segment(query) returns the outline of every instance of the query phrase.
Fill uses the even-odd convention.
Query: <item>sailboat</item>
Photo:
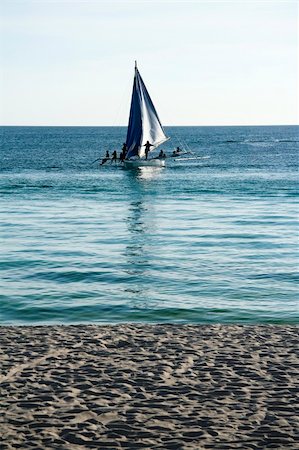
[[[160,167],[165,165],[165,159],[157,157],[155,158],[148,157],[151,152],[169,139],[166,135],[159,118],[153,103],[139,72],[135,60],[135,71],[129,118],[126,141],[127,150],[126,157],[124,161],[125,167],[157,166]]]

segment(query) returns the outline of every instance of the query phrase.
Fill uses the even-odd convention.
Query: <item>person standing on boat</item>
[[[148,158],[148,154],[150,150],[150,147],[154,145],[152,144],[150,144],[148,140],[145,145],[144,143],[145,149],[145,157],[146,161]]]
[[[113,161],[116,163],[117,159],[117,153],[115,149],[112,154],[111,164]]]
[[[123,143],[122,150],[121,150],[123,155],[123,159],[127,158],[126,157],[127,151],[127,147],[126,143]]]

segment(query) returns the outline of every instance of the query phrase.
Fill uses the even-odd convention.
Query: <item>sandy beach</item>
[[[125,325],[110,326],[85,325],[75,326],[0,326],[1,344],[1,417],[2,449],[72,449],[87,448],[106,449],[110,448],[145,449],[298,449],[298,409],[296,417],[297,367],[298,330],[295,326],[181,325]]]

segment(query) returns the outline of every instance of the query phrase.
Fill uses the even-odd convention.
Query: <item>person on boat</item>
[[[159,159],[165,159],[166,157],[166,155],[162,149],[161,149],[158,156]]]
[[[123,143],[122,149],[123,159],[127,158],[126,157],[127,151],[127,147],[126,143]]]
[[[101,162],[100,165],[104,165],[110,158],[109,152],[107,149],[105,157],[103,157]]]
[[[150,150],[150,146],[151,147],[154,145],[149,143],[151,142],[147,141],[145,145],[144,143],[145,149],[145,157],[146,161],[148,158],[148,154]]]
[[[179,146],[178,148],[177,146],[176,151],[176,153],[180,153],[182,151]]]
[[[113,160],[116,164],[117,158],[117,153],[115,149],[112,154],[112,157],[111,162],[113,162]]]
[[[173,157],[177,156],[177,152],[175,149],[172,154],[172,158]]]
[[[125,155],[123,151],[120,153],[119,159],[122,164],[125,158]]]

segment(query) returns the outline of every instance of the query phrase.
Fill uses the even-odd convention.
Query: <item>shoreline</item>
[[[0,425],[3,437],[3,449],[79,449],[87,448],[106,449],[110,448],[181,449],[265,449],[269,448],[296,449],[299,436],[295,433],[298,426],[295,407],[296,383],[296,372],[298,341],[298,328],[294,325],[272,325],[164,324],[126,324],[113,325],[0,325],[0,358],[1,364],[0,387],[2,394]]]

